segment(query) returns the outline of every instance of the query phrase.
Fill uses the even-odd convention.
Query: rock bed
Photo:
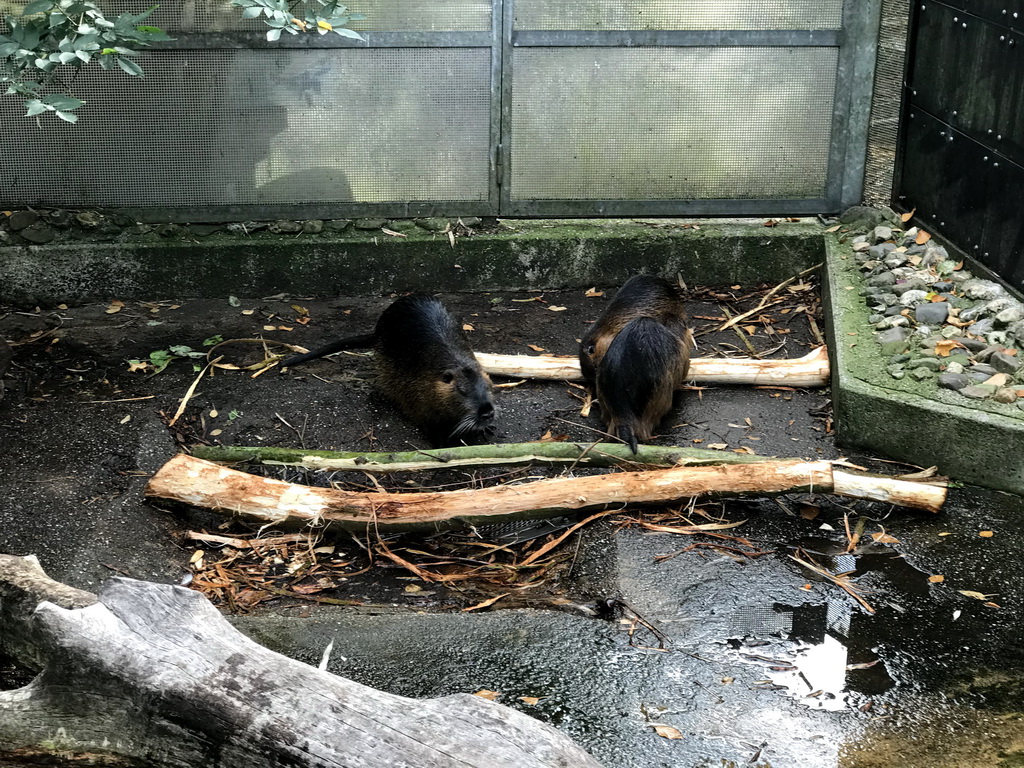
[[[881,224],[851,240],[855,258],[867,282],[861,293],[873,313],[870,318],[889,375],[896,379],[935,380],[937,386],[956,391],[965,398],[984,399],[1024,407],[1024,305],[997,282],[976,277],[915,227],[905,231]]]

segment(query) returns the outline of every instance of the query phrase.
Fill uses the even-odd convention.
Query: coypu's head
[[[436,441],[446,444],[457,444],[463,442],[482,442],[493,432],[496,413],[492,397],[492,385],[490,379],[473,359],[473,364],[467,363],[447,368],[440,372],[432,387],[434,408],[439,418],[434,432]]]

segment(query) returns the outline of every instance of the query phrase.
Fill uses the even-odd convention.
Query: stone
[[[1010,380],[1010,377],[1004,373],[997,373],[984,382],[983,383],[991,386],[997,389],[1000,388],[1006,387]]]
[[[912,277],[902,280],[898,280],[893,289],[899,293],[904,293],[908,291],[919,291],[923,293],[928,293],[928,285],[923,279],[916,277]]]
[[[934,377],[936,373],[924,367],[917,367],[910,371],[910,376],[917,381],[923,381]]]
[[[375,218],[364,218],[353,221],[353,228],[364,231],[377,230],[387,225],[387,221],[385,219]]]
[[[11,244],[12,237],[10,233],[5,230],[0,230],[0,246],[7,246]]]
[[[189,231],[194,235],[198,237],[206,237],[223,230],[225,226],[218,224],[189,224],[188,227]]]
[[[886,369],[890,376],[896,379],[901,379],[905,374],[904,365],[889,365]]]
[[[952,339],[961,337],[963,335],[962,330],[953,326],[948,325],[943,327],[940,333],[944,339]]]
[[[909,320],[905,317],[901,315],[894,315],[885,318],[876,324],[876,329],[883,331],[891,328],[904,327],[909,325]]]
[[[876,324],[883,320],[885,316],[881,314],[876,313],[869,316],[867,321],[872,324]]]
[[[322,232],[324,227],[324,222],[321,220],[306,220],[301,223],[301,232],[308,234],[318,234]]]
[[[975,335],[983,335],[989,333],[994,330],[994,320],[991,318],[982,318],[969,327],[969,332]]]
[[[994,393],[994,388],[979,384],[967,386],[959,390],[960,394],[973,399],[985,399]]]
[[[927,292],[923,290],[908,290],[900,294],[899,299],[900,304],[906,307],[915,307],[920,304],[928,301],[927,296]]]
[[[939,372],[941,365],[939,359],[935,358],[922,356],[922,357],[914,362],[914,367],[919,368],[924,368],[933,372]]]
[[[43,217],[47,223],[56,228],[63,229],[70,227],[75,218],[72,212],[62,209],[54,209],[42,213]]]
[[[470,228],[478,226],[481,224],[481,218],[474,216],[469,216],[467,217],[460,217],[459,220],[464,227]]]
[[[430,217],[430,218],[415,219],[416,225],[428,231],[435,232],[442,232],[446,230],[450,223],[448,219],[439,217]]]
[[[99,226],[103,219],[101,215],[93,211],[83,211],[76,214],[75,219],[79,225],[86,229],[94,229]]]
[[[1012,299],[1008,297],[999,297],[1001,298],[994,299],[985,303],[984,307],[985,311],[984,314],[993,316],[1005,309],[1012,307],[1016,302]]]
[[[1014,324],[1008,328],[1007,333],[1019,341],[1024,342],[1024,321],[1021,321]]]
[[[1020,368],[1021,364],[1017,358],[1001,351],[997,351],[991,355],[988,362],[997,371],[1001,373],[1013,374]]]
[[[947,373],[952,374],[963,374],[965,370],[965,366],[962,364],[954,361],[946,364],[945,369]],[[966,382],[966,376],[965,379]]]
[[[1015,301],[1012,305],[998,312],[995,317],[996,322],[1006,326],[1011,325],[1019,321],[1024,320],[1024,307]]]
[[[253,233],[268,228],[268,222],[245,221],[247,222],[236,222],[227,225],[227,231],[233,234],[238,234],[247,236]]]
[[[992,354],[1000,350],[1000,347],[993,345],[988,345],[988,344],[981,349],[975,352],[974,357],[978,363],[987,363]]]
[[[969,298],[988,301],[1003,297],[1006,293],[1004,288],[1000,285],[992,281],[980,279],[971,279],[963,283],[963,293]]]
[[[949,313],[949,307],[947,303],[943,302],[918,304],[915,309],[915,318],[917,322],[930,325],[940,325],[947,320]]]
[[[872,232],[871,238],[873,243],[879,243],[885,241],[891,240],[893,236],[893,229],[887,226],[882,225],[880,226],[876,226]]]
[[[1011,404],[1017,402],[1018,396],[1014,390],[1009,388],[999,388],[993,396],[993,399],[998,402],[1006,404]]]
[[[905,308],[899,305],[897,297],[893,294],[883,294],[876,298],[885,304],[889,304],[886,300],[886,297],[891,296],[893,300],[890,305],[888,305],[883,314],[885,316],[897,315],[903,312]]]
[[[337,220],[324,221],[324,228],[332,232],[341,232],[348,228],[352,222],[348,219],[341,219]]]
[[[977,363],[971,366],[971,372],[987,375],[985,377],[990,377],[998,372],[993,366],[982,363]]]
[[[906,363],[912,359],[912,356],[908,353],[903,353],[892,356],[889,363],[893,365]]]
[[[945,281],[937,281],[931,284],[931,288],[935,291],[939,293],[944,293],[952,290],[954,286],[953,282]]]
[[[398,232],[408,232],[417,228],[415,222],[409,219],[397,219],[389,222],[388,228]]]
[[[950,372],[948,371],[938,376],[937,382],[940,387],[953,390],[961,390],[969,385],[969,378],[961,373]]]
[[[296,234],[302,232],[302,223],[296,221],[281,220],[270,223],[267,227],[268,231],[275,234]]]
[[[877,334],[877,339],[879,343],[884,345],[894,342],[907,342],[910,337],[910,330],[905,327],[894,327]],[[893,354],[897,354],[900,352],[894,352]],[[906,350],[900,350],[901,353]]]
[[[958,351],[954,351],[946,358],[947,362],[947,369],[953,365],[957,365],[963,367],[970,365],[970,360],[969,356]]]
[[[905,340],[893,340],[895,341],[882,342],[880,347],[882,356],[893,355],[905,352],[909,349],[909,342]]]
[[[947,279],[955,283],[962,284],[967,282],[973,279],[973,275],[969,271],[965,271],[956,271],[949,275]]]
[[[978,352],[984,349],[988,346],[986,342],[979,339],[969,338],[965,338],[960,341],[970,352]]]
[[[846,225],[860,224],[869,228],[877,226],[886,220],[884,214],[879,210],[869,206],[853,206],[843,213],[839,218],[840,223]]]
[[[895,268],[907,263],[907,256],[902,253],[893,253],[885,257],[884,262],[885,265],[890,268]]]
[[[1000,348],[1007,347],[1010,343],[1009,335],[1004,331],[994,331],[986,334],[986,341],[991,345],[999,346]]]
[[[37,222],[17,232],[22,238],[33,244],[42,244],[50,242],[55,238],[57,232],[43,222]]]
[[[11,231],[18,232],[36,223],[40,219],[39,214],[34,211],[23,210],[13,212],[7,219],[8,225]]]
[[[185,236],[187,232],[186,228],[176,223],[165,223],[156,226],[153,231],[160,236],[166,238],[176,238]]]

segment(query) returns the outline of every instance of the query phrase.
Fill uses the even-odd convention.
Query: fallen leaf
[[[1017,356],[1018,352],[1017,348],[1001,348],[1002,353],[1007,355],[1013,357]]]
[[[286,326],[282,325],[278,325],[280,326],[277,326],[277,330],[286,331],[291,331],[294,329],[291,327]]]
[[[708,448],[716,450],[724,450],[728,448],[728,444],[724,443],[716,443],[712,444],[708,444]]]
[[[962,259],[961,261],[956,264],[953,269],[953,271],[959,271],[963,268],[964,262]]]
[[[764,222],[763,226],[768,227],[773,227],[777,226],[779,222],[773,219],[769,219],[768,221]]]
[[[484,608],[494,604],[511,593],[503,593],[499,595],[481,602],[475,605],[462,609],[462,612],[468,612]]]
[[[241,314],[247,316],[251,316],[256,311],[253,309],[249,309],[247,310],[242,310]]]
[[[311,321],[311,317],[307,316],[301,316],[296,318],[294,322],[301,325],[308,325]]]
[[[404,588],[404,592],[412,594],[422,592],[423,588],[419,585],[415,584],[409,584]]]
[[[940,532],[938,535],[938,536],[943,537],[947,536],[952,535],[952,532]]]
[[[407,238],[409,236],[406,234],[391,230],[387,228],[382,227],[382,232],[390,236]]]
[[[492,701],[495,701],[500,695],[498,692],[486,689],[482,689],[472,694],[475,696]]]
[[[549,305],[547,308],[548,309],[555,312],[566,311],[568,307],[562,306]]]
[[[941,357],[949,357],[952,351],[957,348],[964,348],[964,345],[954,340],[942,340],[937,342],[934,351]]]
[[[124,306],[124,302],[118,300],[112,300],[109,306],[106,308],[105,313],[110,314],[119,313]]]
[[[262,330],[268,331],[272,331],[276,330],[276,327],[272,325],[264,325]]]
[[[214,437],[219,435],[222,434],[223,430],[219,429],[213,429],[209,434]]]
[[[875,543],[886,544],[900,544],[899,540],[883,531],[871,534],[871,537]]]
[[[462,327],[463,331],[473,331],[476,329],[472,325],[468,323],[464,323]]]
[[[535,697],[523,696],[517,698],[521,701],[530,706],[534,706],[538,704],[542,697]]]
[[[673,727],[661,725],[653,726],[655,732],[663,738],[673,740],[679,740],[683,738],[681,732],[677,729]]]
[[[309,315],[308,309],[300,305],[291,305],[291,309],[293,309],[298,315],[302,316]]]
[[[984,381],[982,384],[994,386],[998,388],[1004,387],[1009,381],[1008,375],[1003,373],[998,373],[993,375]]]
[[[149,363],[145,361],[129,361],[129,372],[143,371],[150,367]]]
[[[985,594],[972,590],[958,590],[959,593],[965,596],[980,600],[985,601],[992,597],[998,593]]]
[[[493,385],[493,388],[513,388],[524,384],[528,380],[524,379],[519,381],[513,382],[507,382],[499,384]]]
[[[841,225],[837,224],[825,230],[826,233],[831,233],[836,231],[840,229]]]
[[[906,222],[910,220],[914,215],[916,211],[916,207],[909,212],[902,214],[900,218],[902,222]]]
[[[194,564],[203,558],[205,553],[200,549],[196,549],[190,559],[190,564]]]
[[[994,536],[994,532],[990,530],[984,530],[979,532],[979,536],[985,538],[990,538]]]
[[[747,325],[742,327],[750,336],[755,335],[757,331],[757,327],[753,325]]]
[[[987,607],[994,608],[998,608],[1002,607],[998,604],[993,602],[988,601],[984,603],[983,604]]]
[[[800,587],[799,589],[806,591],[810,591],[812,590],[812,586],[809,582]]]
[[[923,245],[931,239],[931,235],[927,232],[923,230],[920,230],[917,235],[915,239],[915,243],[919,245]]]
[[[585,296],[591,298],[600,297],[604,296],[604,291],[597,291],[596,287],[592,287],[585,292]]]
[[[941,583],[945,580],[943,575],[933,575],[928,577],[928,581],[931,583]]]
[[[732,452],[739,453],[737,454],[755,455],[755,452],[749,447],[744,446],[736,449],[732,449]]]
[[[124,424],[130,421],[131,419],[131,415],[129,414],[124,417],[124,418],[120,420],[119,424]]]
[[[212,418],[217,418],[219,414],[219,412],[215,409],[211,409],[209,412],[209,416]]]
[[[526,346],[531,349],[537,352],[544,352],[545,348],[532,344],[527,344]]]

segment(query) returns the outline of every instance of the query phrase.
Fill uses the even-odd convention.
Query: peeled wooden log
[[[830,371],[827,349],[821,345],[803,357],[788,359],[723,358],[693,358],[690,363],[689,376],[695,383],[709,383],[759,385],[776,385],[796,387],[823,387],[829,384]],[[486,372],[495,375],[523,378],[578,381],[582,379],[578,358],[572,357],[503,355],[477,352],[476,357]]]
[[[416,450],[403,452],[344,452],[252,446],[195,446],[190,449],[194,457],[222,463],[258,463],[337,471],[355,471],[378,473],[502,465],[565,464],[596,467],[666,467],[752,463],[766,461],[768,457],[687,447],[639,445],[635,455],[627,444],[615,443],[530,442]]]
[[[468,490],[417,493],[357,492],[298,485],[248,474],[180,453],[165,464],[146,485],[146,495],[236,514],[263,523],[324,526],[363,531],[369,528],[383,532],[443,529],[563,515],[575,511],[585,511],[632,504],[667,503],[698,496],[773,495],[797,492],[836,493],[855,498],[868,498],[938,512],[945,498],[945,487],[897,480],[842,472],[825,461],[773,460],[749,464],[687,467],[641,472],[625,472],[595,476],[557,478]]]
[[[51,592],[55,601],[66,602],[69,588],[55,582],[40,588],[38,565],[22,558],[0,555],[0,643],[9,648],[11,635],[32,640],[33,648],[22,661],[42,672],[25,688],[0,692],[0,765],[95,765],[158,768],[268,768],[282,766],[297,768],[553,768],[599,768],[599,763],[560,732],[517,711],[466,693],[422,701],[384,693],[272,652],[237,632],[201,594],[184,588],[119,578],[107,581],[93,606],[69,609],[47,601],[35,605],[23,601],[26,583]]]

